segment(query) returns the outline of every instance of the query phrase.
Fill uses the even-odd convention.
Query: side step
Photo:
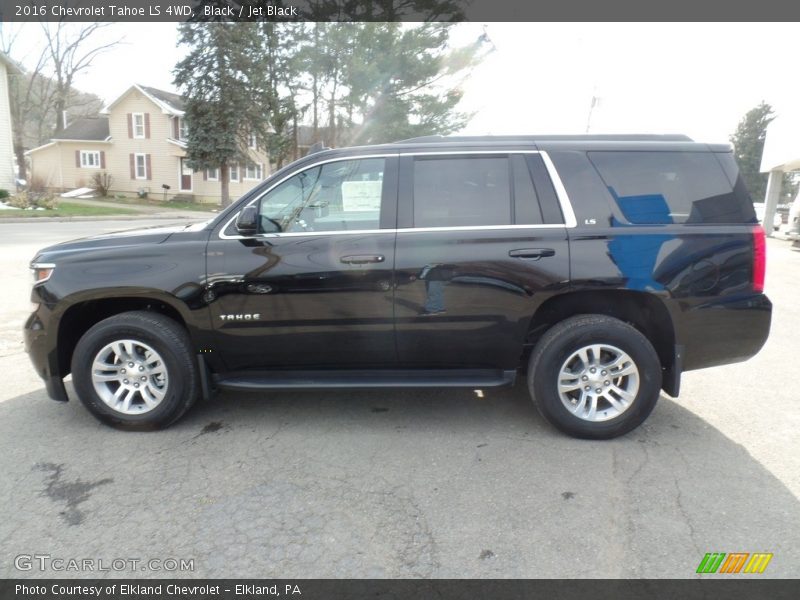
[[[213,381],[219,389],[247,391],[292,389],[314,389],[393,388],[429,388],[433,387],[480,388],[513,385],[516,377],[516,370],[466,369],[410,370],[325,370],[303,371],[269,371],[229,373],[215,376]]]

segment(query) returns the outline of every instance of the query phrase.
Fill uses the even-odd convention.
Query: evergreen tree
[[[252,75],[253,71],[253,49],[258,47],[255,23],[232,23],[182,24],[179,29],[179,43],[189,47],[188,55],[174,68],[174,82],[186,98],[185,117],[188,127],[188,136],[186,153],[189,166],[195,170],[219,169],[221,204],[224,208],[230,204],[229,184],[231,163],[248,161],[247,150],[251,128],[251,123],[255,122]]]
[[[175,82],[186,98],[186,118],[189,129],[186,158],[193,169],[219,168],[223,206],[229,204],[229,165],[234,161],[247,160],[248,136],[253,132],[278,166],[297,154],[298,122],[310,108],[314,140],[333,146],[384,142],[426,134],[447,134],[461,128],[470,117],[456,110],[461,97],[460,82],[487,52],[485,35],[463,49],[449,46],[451,24],[428,23],[410,27],[397,23],[319,23],[309,24],[264,22],[186,24],[180,25],[180,43],[189,46],[189,54],[175,67]],[[435,6],[436,1],[415,3]]]
[[[747,112],[739,123],[735,133],[730,138],[742,178],[753,200],[757,202],[764,202],[768,175],[760,173],[760,166],[768,124],[775,118],[771,105],[762,101],[759,105]]]
[[[337,23],[315,25],[314,35],[319,41],[306,50],[312,55],[309,63],[315,92],[312,99],[313,113],[318,114],[317,105],[324,102],[327,110],[326,142],[333,145],[378,143],[427,134],[447,134],[462,128],[470,117],[455,110],[461,98],[460,82],[488,51],[483,36],[464,48],[450,48],[449,43],[451,24],[431,23],[410,27],[397,23]]]
[[[301,87],[302,63],[301,47],[306,37],[306,31],[301,25],[288,23],[261,22],[259,26],[260,47],[255,49],[256,63],[253,79],[257,91],[256,110],[260,107],[261,112],[254,122],[253,127],[260,139],[265,141],[271,160],[279,168],[295,152],[297,124],[302,110],[298,105],[298,93]]]
[[[452,25],[437,23],[408,28],[396,23],[384,24],[369,23],[364,26],[347,74],[351,98],[362,118],[362,123],[351,138],[354,143],[378,143],[422,135],[451,133],[463,127],[471,116],[457,111],[457,106],[461,99],[460,81],[483,57],[487,51],[482,37],[464,48],[450,48],[449,38]]]

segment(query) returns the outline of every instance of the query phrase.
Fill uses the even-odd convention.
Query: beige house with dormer
[[[166,197],[212,203],[220,202],[220,174],[218,169],[195,171],[188,167],[186,159],[186,130],[183,98],[179,95],[149,87],[134,85],[104,109],[99,117],[77,119],[55,134],[50,143],[28,151],[32,181],[38,181],[48,188],[61,191],[91,186],[94,174],[105,172],[112,176],[109,194],[138,195],[146,193],[150,198],[161,199],[166,189]],[[238,198],[267,176],[270,169],[268,154],[252,139],[249,150],[249,162],[230,165],[230,194],[232,199]]]

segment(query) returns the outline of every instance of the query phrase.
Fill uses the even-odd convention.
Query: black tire
[[[185,329],[173,320],[158,313],[142,311],[132,311],[113,316],[96,324],[85,333],[76,346],[73,355],[71,368],[74,388],[81,401],[94,416],[104,423],[121,429],[134,430],[148,430],[164,428],[178,420],[194,403],[199,393],[199,381],[198,370],[189,337]],[[146,343],[162,357],[168,376],[168,383],[164,397],[153,409],[142,414],[126,414],[115,410],[104,402],[95,389],[92,380],[92,363],[99,352],[108,344],[121,339],[130,339]]]
[[[527,378],[528,388],[535,405],[544,418],[555,427],[571,436],[586,439],[608,439],[620,436],[636,428],[649,416],[659,397],[662,382],[661,365],[657,353],[648,339],[635,328],[617,319],[601,315],[579,315],[567,319],[550,328],[536,345],[531,355]],[[614,418],[604,421],[590,421],[579,417],[569,411],[559,397],[558,388],[559,374],[563,365],[573,353],[590,344],[609,344],[627,353],[637,367],[639,374],[639,389],[629,407]]]

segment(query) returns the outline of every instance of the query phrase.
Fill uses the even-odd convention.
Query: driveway
[[[800,577],[800,396],[794,383],[800,326],[800,254],[786,242],[770,239],[767,291],[775,304],[773,331],[765,349],[750,362],[685,374],[681,399],[662,398],[646,425],[622,438],[602,443],[566,438],[546,425],[531,405],[524,387],[486,391],[483,398],[468,390],[271,393],[263,396],[222,394],[198,406],[169,431],[125,434],[98,424],[75,399],[65,405],[48,400],[22,349],[20,329],[27,312],[30,277],[25,266],[37,248],[57,240],[120,228],[118,223],[0,224],[0,274],[6,290],[0,298],[0,367],[5,385],[0,400],[0,577],[62,575],[51,569],[15,570],[15,556],[41,554],[63,559],[193,561],[185,570],[157,570],[153,564],[100,572],[66,573],[70,577],[529,577],[691,577],[706,552],[770,552],[775,555],[762,577]]]

